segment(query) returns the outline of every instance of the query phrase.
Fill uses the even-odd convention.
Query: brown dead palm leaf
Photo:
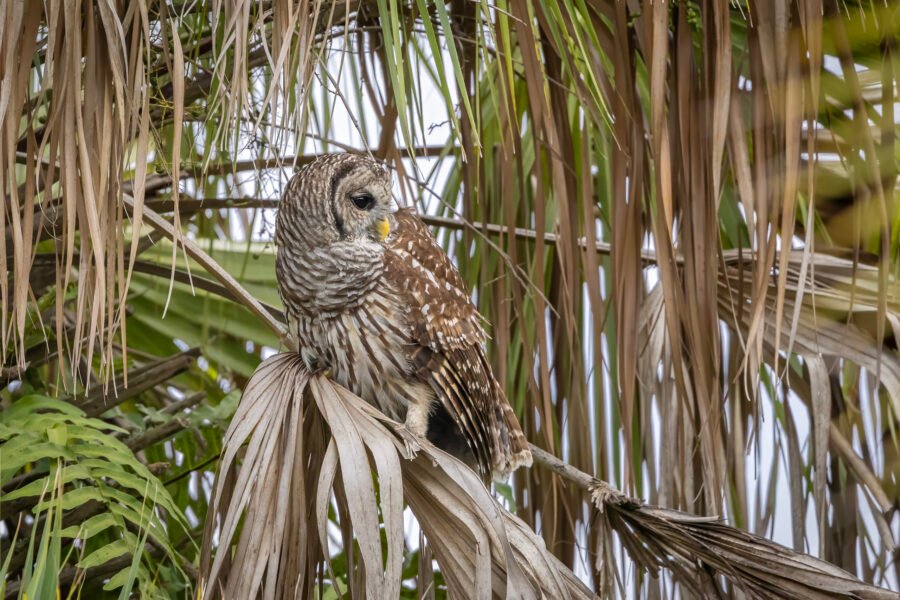
[[[399,596],[403,555],[403,503],[404,497],[423,530],[452,597],[589,598],[593,594],[547,550],[540,538],[520,520],[501,508],[476,475],[462,463],[428,444],[404,437],[401,428],[354,395],[320,375],[309,375],[298,355],[286,352],[264,362],[251,379],[224,441],[223,455],[204,534],[201,589],[204,598],[309,597],[325,573],[334,574],[330,562],[335,549],[329,547],[329,509],[333,502],[339,516],[342,546],[348,562],[348,589],[353,597],[394,598]],[[212,557],[212,540],[217,539],[219,551]]]
[[[838,598],[881,599],[896,598],[896,593],[864,583],[851,574],[825,561],[792,550],[766,539],[728,525],[718,517],[697,516],[670,509],[647,505],[612,488],[606,483],[579,471],[538,449],[533,449],[536,462],[550,466],[555,472],[584,490],[596,510],[596,521],[600,533],[595,567],[600,575],[600,589],[605,597],[618,597],[612,590],[616,582],[614,544],[615,533],[630,557],[646,572],[658,577],[661,568],[669,571],[691,596],[706,598],[724,597],[729,588],[722,586],[726,582],[732,592],[738,590],[750,598]]]
[[[731,590],[743,592],[749,598],[841,598],[882,599],[897,598],[896,593],[864,583],[851,574],[825,561],[793,551],[771,541],[730,526],[715,517],[697,517],[669,509],[637,505],[631,500],[609,492],[608,487],[599,482],[593,488],[592,498],[600,513],[601,529],[618,532],[630,556],[648,572],[655,573],[661,568],[669,569],[684,589],[699,597],[722,597],[728,588],[723,588],[719,575],[727,581]],[[601,551],[602,560],[607,564],[615,558],[607,551]]]

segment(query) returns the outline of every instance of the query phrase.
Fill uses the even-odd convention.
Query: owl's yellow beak
[[[382,242],[386,240],[390,232],[390,224],[388,218],[384,218],[376,221],[375,226],[378,233]]]

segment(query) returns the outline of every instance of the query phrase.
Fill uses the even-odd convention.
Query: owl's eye
[[[358,209],[368,211],[374,207],[376,202],[374,196],[368,192],[361,192],[350,197],[353,203]]]

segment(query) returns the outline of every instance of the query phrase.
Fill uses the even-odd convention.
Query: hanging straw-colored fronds
[[[833,398],[832,391],[839,381],[835,366],[847,359],[871,377],[873,389],[880,387],[885,391],[880,401],[885,419],[900,413],[900,361],[891,346],[900,334],[900,306],[897,302],[897,282],[890,280],[884,312],[884,326],[890,334],[883,345],[878,344],[880,288],[878,268],[826,253],[796,250],[786,253],[785,260],[778,259],[785,269],[783,300],[778,301],[778,277],[769,277],[765,300],[766,310],[774,312],[779,305],[784,312],[785,334],[783,343],[798,360],[787,360],[790,388],[810,410],[812,435],[809,455],[816,477],[816,485],[810,491],[819,515],[819,535],[827,536],[825,487],[827,480],[827,452],[835,453],[872,501],[873,517],[881,539],[876,543],[890,553],[898,546],[889,524],[895,507],[885,489],[886,485],[851,447],[852,428],[861,422],[860,408],[853,405],[853,398]],[[717,309],[719,319],[730,327],[732,349],[746,348],[753,320],[750,281],[744,275],[755,268],[749,251],[730,250],[724,252],[718,275]],[[649,292],[642,317],[640,368],[643,391],[649,394],[665,395],[665,381],[656,375],[673,348],[666,338],[666,317],[662,309],[663,289],[658,285]],[[774,327],[763,328],[763,357],[768,365],[775,365],[779,346]],[[790,500],[794,511],[801,512],[804,501],[797,488]],[[794,457],[790,470],[801,468]],[[741,387],[741,381],[736,376],[732,383]],[[666,410],[662,418],[671,418]]]
[[[24,366],[26,325],[32,293],[43,294],[50,285],[58,291],[54,318],[57,350],[75,366],[82,354],[90,358],[98,349],[101,356],[101,377],[109,377],[114,337],[123,317],[119,304],[123,297],[126,262],[121,195],[127,167],[139,174],[146,172],[150,131],[149,78],[162,76],[162,70],[152,65],[150,23],[145,2],[135,3],[130,11],[121,11],[111,2],[4,2],[0,10],[0,81],[0,188],[5,196],[0,222],[2,277],[0,281],[0,354]],[[57,261],[56,277],[40,285],[32,280],[32,262],[42,239],[54,238]],[[71,324],[66,316],[69,284],[76,284]],[[123,160],[135,143],[138,152]]]
[[[306,125],[306,95],[325,32],[345,18],[345,3],[333,2],[305,6],[279,1],[272,11],[254,1],[174,4],[163,0],[106,0],[78,2],[4,2],[0,8],[0,187],[4,196],[0,217],[0,269],[0,358],[24,366],[30,341],[26,340],[28,327],[45,326],[67,368],[63,381],[88,387],[94,378],[84,378],[78,367],[99,356],[98,380],[107,383],[113,373],[116,352],[126,348],[126,297],[138,254],[145,196],[154,191],[148,172],[165,173],[169,182],[177,242],[172,247],[173,263],[179,250],[182,230],[178,208],[182,181],[196,141],[188,107],[200,101],[217,126],[207,131],[205,166],[219,148],[227,155],[247,120],[261,121],[264,112],[256,113],[253,69],[266,65],[279,76],[271,82],[263,101],[280,120],[272,125],[273,144],[285,145],[284,131]],[[36,301],[46,293],[56,297],[55,313],[48,315],[35,314]],[[35,255],[56,258],[53,273],[34,269]],[[124,213],[123,196],[127,191],[135,204],[129,219]]]

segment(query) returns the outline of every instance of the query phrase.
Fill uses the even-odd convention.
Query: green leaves
[[[169,540],[170,531],[189,528],[185,518],[164,486],[116,435],[126,431],[98,419],[85,417],[83,412],[67,402],[33,394],[18,400],[0,414],[0,483],[5,490],[0,501],[28,513],[35,519],[22,582],[26,595],[35,598],[54,596],[65,553],[75,552],[79,557],[75,564],[81,569],[97,568],[124,554],[132,556],[138,565],[147,539],[162,550],[169,561],[177,561],[177,555]],[[151,573],[135,568],[134,577],[115,580],[126,586],[137,577],[149,577]],[[81,520],[65,526],[71,514],[80,514]]]

